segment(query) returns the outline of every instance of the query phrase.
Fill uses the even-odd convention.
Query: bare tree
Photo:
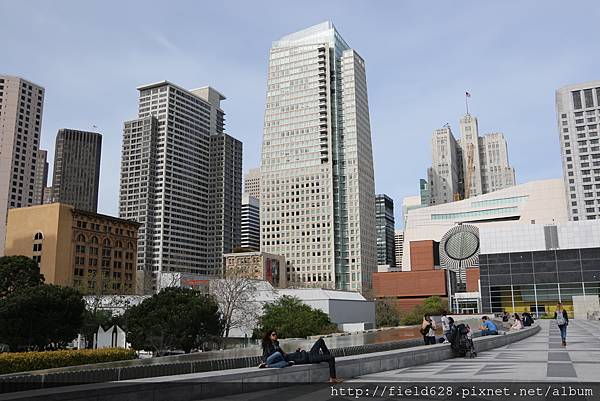
[[[242,269],[239,268],[227,269],[227,276],[223,279],[219,279],[211,281],[210,288],[210,292],[217,300],[223,321],[223,337],[228,339],[231,328],[243,328],[256,321],[261,308],[255,301],[258,291],[258,280],[248,277]]]

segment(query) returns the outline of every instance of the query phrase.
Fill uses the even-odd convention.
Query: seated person
[[[523,328],[523,323],[521,319],[517,313],[515,313],[514,316],[514,322],[510,329],[511,331],[524,329]]]
[[[262,358],[264,362],[259,365],[259,368],[281,368],[289,366],[294,363],[290,363],[285,359],[286,355],[284,351],[280,348],[276,331],[271,329],[267,331],[263,337],[261,345],[263,352]]]
[[[323,362],[327,362],[329,366],[329,372],[330,376],[329,383],[341,383],[343,380],[336,378],[335,357],[331,354],[324,341],[323,338],[321,338],[315,342],[310,351],[305,351],[298,348],[296,352],[285,355],[285,359],[291,363],[299,365],[302,364],[311,364]]]
[[[444,342],[451,342],[454,337],[456,331],[456,327],[454,323],[454,319],[452,317],[448,317],[447,319],[448,329],[444,334]]]
[[[533,319],[530,313],[529,312],[525,312],[522,314],[522,318],[523,326],[526,327],[531,326],[533,323]]]
[[[480,319],[482,320],[482,325],[480,326],[481,334],[482,336],[491,335],[497,335],[498,333],[496,325],[486,316],[484,316]]]

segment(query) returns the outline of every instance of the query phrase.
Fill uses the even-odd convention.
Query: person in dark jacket
[[[562,304],[559,301],[553,318],[555,319],[560,330],[562,342],[562,346],[566,346],[567,327],[569,323],[568,315]]]
[[[323,338],[319,338],[308,352],[298,348],[296,352],[285,355],[285,359],[290,362],[292,362],[297,365],[304,364],[311,364],[323,362],[327,362],[329,366],[330,379],[329,380],[330,383],[340,383],[344,380],[336,378],[335,357],[331,354],[324,341]]]
[[[263,353],[262,356],[263,362],[259,366],[259,368],[281,368],[291,365],[285,358],[286,354],[281,348],[277,339],[277,333],[275,330],[271,329],[264,334],[261,344]]]
[[[525,312],[522,314],[522,318],[523,326],[527,327],[532,325],[533,323],[533,319],[530,313],[529,312]]]

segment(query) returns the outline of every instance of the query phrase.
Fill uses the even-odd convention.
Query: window
[[[572,93],[573,103],[574,109],[580,109],[582,108],[582,104],[580,91],[573,91]]]
[[[34,236],[34,241],[39,240],[43,240],[43,234],[41,232],[37,232]]]

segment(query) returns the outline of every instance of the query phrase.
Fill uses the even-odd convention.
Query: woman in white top
[[[434,320],[429,315],[425,315],[423,319],[422,325],[420,331],[423,336],[425,345],[435,345],[436,343],[435,336],[436,324]]]
[[[514,315],[514,322],[510,329],[511,330],[520,330],[524,328],[522,321],[520,317],[516,312]]]

